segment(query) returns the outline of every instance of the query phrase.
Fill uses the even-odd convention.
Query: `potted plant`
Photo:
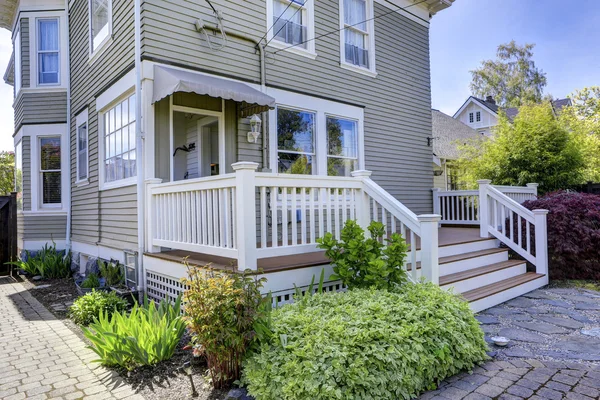
[[[90,273],[85,277],[81,277],[75,280],[75,282],[78,292],[82,295],[90,292],[95,289],[102,289],[105,285],[105,279],[100,277],[95,273]]]

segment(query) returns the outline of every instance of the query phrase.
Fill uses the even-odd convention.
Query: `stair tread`
[[[442,257],[439,258],[439,265],[441,266],[444,264],[480,257],[509,251],[505,248],[494,248],[492,249],[487,249],[470,252],[468,252],[450,256]],[[408,263],[407,268],[409,271],[412,270],[412,263]],[[420,261],[416,263],[417,270],[421,268],[421,263]]]
[[[462,293],[462,295],[467,301],[471,302],[479,300],[493,295],[518,286],[536,279],[544,277],[545,275],[532,272],[528,272],[523,274],[475,289]]]
[[[440,276],[439,285],[442,286],[473,278],[490,273],[498,271],[512,267],[525,264],[525,261],[521,260],[508,260],[479,267],[456,273]]]

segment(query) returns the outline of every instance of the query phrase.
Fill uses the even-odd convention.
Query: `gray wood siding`
[[[83,1],[74,2],[71,9],[69,33],[71,42],[71,53],[70,57],[72,97],[71,144],[72,214],[72,240],[92,244],[99,244],[121,249],[135,249],[137,245],[137,216],[136,185],[112,190],[99,191],[99,147],[98,114],[95,101],[96,97],[117,80],[132,67],[134,60],[134,2],[127,0],[113,0],[113,41],[97,58],[90,62],[89,55],[89,40],[88,3]],[[88,127],[89,137],[89,184],[81,186],[75,185],[76,175],[76,115],[87,106],[89,113]]]
[[[33,93],[26,93],[21,91],[15,102],[14,109],[14,115],[15,131],[18,131],[22,125],[47,124],[56,123],[66,123],[67,115],[67,96],[66,92],[49,92],[43,93],[39,92]]]
[[[64,240],[66,236],[66,225],[67,219],[66,215],[48,215],[50,216],[37,215],[33,216],[29,215],[23,215],[23,240]]]
[[[17,242],[19,243],[23,240],[24,232],[24,216],[21,212],[17,212]]]
[[[376,62],[378,76],[374,78],[340,68],[340,39],[339,32],[316,40],[317,60],[285,52],[278,53],[274,62],[267,62],[267,85],[364,106],[365,150],[366,168],[373,171],[373,179],[416,213],[429,213],[432,209],[431,190],[433,186],[432,149],[427,146],[427,137],[431,135],[431,105],[428,28],[396,13],[375,20]],[[214,21],[208,5],[180,0],[145,0],[142,5],[142,54],[145,58],[188,66],[199,70],[232,76],[254,82],[259,82],[259,62],[252,44],[230,37],[228,47],[218,53],[209,49],[204,38],[194,30],[194,22],[199,16],[208,21]],[[262,37],[266,28],[265,0],[216,0],[215,5],[224,12],[226,28],[257,39]],[[315,1],[315,36],[339,29],[339,2],[333,1]],[[260,154],[256,152],[256,147],[248,148],[240,131],[238,143],[240,159],[260,161]],[[385,6],[375,3],[375,16],[390,11]]]
[[[31,138],[28,136],[24,136],[22,139],[22,155],[23,161],[22,165],[23,171],[23,211],[31,211],[31,145]]]
[[[21,80],[23,88],[30,87],[30,57],[29,48],[30,38],[29,19],[25,18],[21,20],[21,61]]]

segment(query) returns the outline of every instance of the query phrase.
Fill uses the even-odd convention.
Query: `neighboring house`
[[[485,100],[472,96],[470,96],[454,115],[453,117],[485,136],[490,136],[492,132],[491,128],[497,125],[499,113],[502,110],[511,121],[515,118],[518,113],[518,108],[514,107],[502,109],[498,106],[492,96],[487,96]],[[553,111],[558,114],[563,107],[571,105],[571,100],[567,98],[563,99],[552,100]]]
[[[468,126],[446,114],[434,109],[432,112],[432,128],[434,163],[434,188],[438,188],[444,190],[455,190],[462,189],[458,183],[458,177],[460,172],[452,162],[456,160],[460,157],[460,153],[459,146],[466,144],[473,144],[477,141],[481,140],[481,135],[476,131]]]
[[[181,260],[186,255],[190,264],[261,269],[268,279],[266,287],[278,302],[290,301],[295,286],[304,287],[325,268],[329,277],[331,267],[314,241],[328,231],[339,237],[344,221],[355,218],[365,228],[372,220],[383,221],[388,230],[402,233],[412,244],[407,267],[414,281],[422,276],[436,283],[458,286],[449,274],[489,262],[508,255],[484,229],[470,230],[475,240],[457,242],[438,228],[439,217],[429,215],[434,208],[433,197],[429,47],[429,26],[432,15],[450,6],[453,0],[343,0],[298,2],[286,0],[77,0],[2,0],[0,24],[13,32],[14,58],[7,80],[15,85],[15,144],[20,152],[19,166],[23,171],[22,249],[36,249],[51,239],[70,250],[82,271],[97,258],[115,258],[137,272],[128,277],[155,299],[175,295],[183,290],[179,279],[187,274]],[[509,295],[530,290],[548,281],[541,257],[538,274],[527,274],[521,262],[490,277],[476,272],[461,290],[477,310]],[[440,273],[440,258],[486,248],[481,259],[470,257]],[[505,278],[510,281],[468,294],[476,288]],[[340,289],[340,282],[327,281],[328,290]]]

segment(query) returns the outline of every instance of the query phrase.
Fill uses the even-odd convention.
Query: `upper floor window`
[[[278,107],[277,112],[277,131],[278,153],[278,173],[305,174],[314,174],[314,164],[315,148],[314,139],[316,115],[314,113],[305,111],[299,111]]]
[[[91,52],[94,53],[108,39],[111,34],[112,25],[112,0],[90,0],[90,38]]]
[[[61,140],[60,136],[52,137],[43,137],[39,139],[40,157],[40,171],[41,191],[42,195],[41,202],[42,206],[61,205]]]
[[[269,45],[312,58],[316,58],[314,40],[310,40],[314,37],[314,0],[267,0],[267,37]]]
[[[469,114],[469,123],[473,123],[474,121],[474,113],[472,112],[470,113]]]
[[[38,83],[41,85],[59,84],[60,71],[59,40],[59,22],[57,18],[52,19],[38,19],[38,32],[37,30],[38,42],[37,50],[38,56]]]
[[[340,0],[341,13],[341,25],[343,38],[342,43],[342,52],[343,57],[342,62],[348,65],[362,68],[368,70],[374,71],[375,67],[374,48],[374,27],[372,17],[372,9],[373,5],[372,0]]]
[[[103,170],[105,183],[136,177],[136,140],[135,101],[135,95],[131,95],[104,113],[104,145]]]
[[[477,122],[481,122],[481,112],[477,111],[479,112],[476,112],[476,120]]]

